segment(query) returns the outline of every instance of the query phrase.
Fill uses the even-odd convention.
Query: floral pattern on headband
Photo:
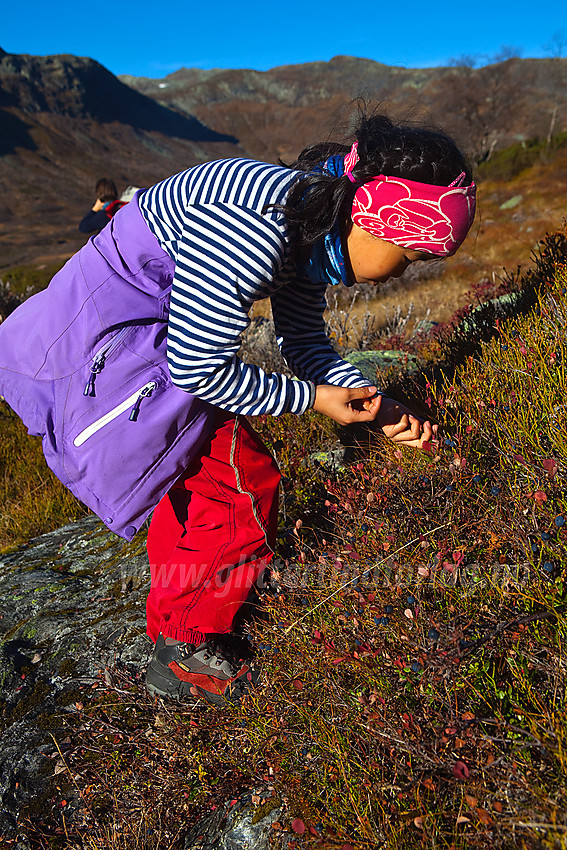
[[[441,186],[381,175],[358,187],[355,193],[352,206],[351,217],[354,223],[377,237],[412,250],[424,251],[439,256],[447,256],[455,252],[465,238],[474,220],[476,204],[476,187],[474,183],[468,186],[462,186],[465,176],[464,172],[449,186]],[[359,161],[358,146],[356,141],[344,159],[344,173],[352,182],[356,182],[351,172]]]
[[[390,177],[382,177],[357,188],[353,202],[351,216],[354,223],[377,237],[404,247],[427,252],[439,256],[445,256],[454,253],[464,239],[474,219],[475,205],[474,183],[472,187],[441,187]]]

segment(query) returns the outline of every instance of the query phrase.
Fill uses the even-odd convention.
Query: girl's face
[[[380,239],[355,224],[351,223],[346,235],[346,256],[349,278],[357,283],[367,283],[377,285],[385,282],[392,277],[400,277],[412,261],[434,259],[433,255],[423,252],[411,250]]]

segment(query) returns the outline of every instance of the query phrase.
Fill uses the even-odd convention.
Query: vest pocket
[[[143,398],[149,398],[157,388],[158,385],[156,381],[151,381],[134,391],[129,397],[121,401],[114,407],[95,420],[78,433],[73,440],[73,445],[78,448],[100,430],[111,423],[122,414],[130,409],[129,421],[137,421],[139,414]]]

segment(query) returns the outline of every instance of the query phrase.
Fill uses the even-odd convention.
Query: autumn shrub
[[[24,299],[24,295],[13,292],[10,283],[0,280],[0,321],[4,320],[9,315],[21,304]]]
[[[290,800],[290,827],[316,846],[370,848],[386,846],[508,847],[561,847],[567,828],[564,776],[567,767],[566,670],[562,660],[566,629],[565,586],[567,502],[566,310],[567,272],[559,264],[529,314],[497,323],[496,336],[465,361],[451,381],[428,386],[430,405],[436,406],[443,425],[441,441],[420,454],[381,444],[343,476],[327,479],[325,506],[331,521],[324,530],[299,514],[292,528],[296,554],[285,551],[281,577],[283,592],[268,600],[269,620],[257,624],[253,633],[267,670],[265,688],[238,707],[209,713],[204,721],[208,732],[223,721],[223,734],[215,737],[214,759],[235,769],[245,755],[249,779],[271,781]]]
[[[478,180],[510,181],[516,177],[523,171],[529,168],[538,162],[544,162],[552,158],[556,152],[567,145],[567,133],[562,132],[549,139],[528,139],[501,150],[495,151],[488,160],[480,164],[478,168]]]
[[[517,315],[476,316],[480,329],[467,354],[463,343],[452,368],[423,376],[421,404],[441,423],[439,438],[422,452],[401,449],[372,435],[351,467],[331,473],[313,461],[312,451],[332,438],[327,421],[313,412],[301,417],[260,418],[255,424],[278,457],[284,478],[278,548],[269,586],[248,629],[264,667],[263,685],[235,706],[151,704],[140,681],[119,670],[118,685],[88,691],[67,723],[74,742],[64,761],[83,802],[83,817],[59,827],[59,847],[97,846],[104,850],[137,844],[140,823],[156,848],[183,848],[183,827],[247,789],[260,817],[267,797],[286,809],[271,831],[274,846],[367,850],[378,848],[561,848],[567,834],[567,738],[565,642],[567,523],[567,281],[565,241],[552,238],[519,297]]]
[[[61,263],[55,262],[40,266],[26,265],[14,266],[4,273],[5,282],[13,293],[22,299],[42,290],[46,288],[52,278],[61,269]]]

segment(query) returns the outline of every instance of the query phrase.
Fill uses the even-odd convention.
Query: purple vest
[[[116,533],[130,540],[158,502],[195,456],[209,432],[216,408],[172,385],[166,359],[169,302],[174,264],[149,230],[135,198],[115,215],[106,227],[71,258],[46,289],[24,302],[0,326],[0,393],[21,418],[32,435],[41,435],[46,461],[57,477]]]

